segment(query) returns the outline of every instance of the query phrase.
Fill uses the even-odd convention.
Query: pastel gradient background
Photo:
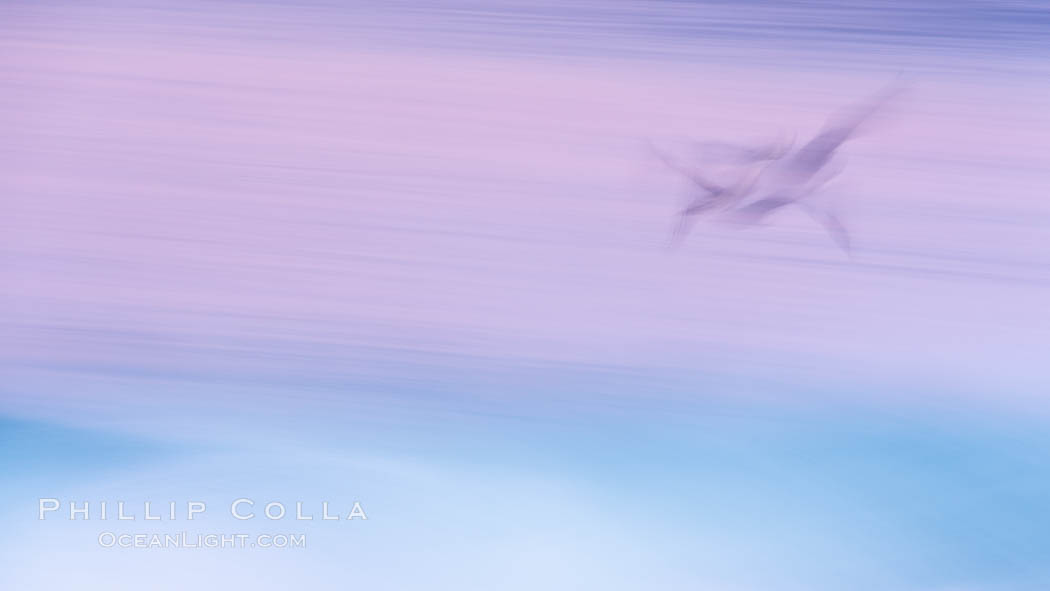
[[[0,3],[0,589],[595,589],[1028,591],[1050,588],[1050,237],[1050,10],[1042,2],[651,2],[88,1]],[[833,111],[863,98],[901,76],[909,86],[873,130],[844,148],[850,164],[832,187],[857,248],[846,257],[807,216],[786,210],[760,229],[701,223],[681,249],[666,248],[673,216],[686,188],[645,150],[647,140],[809,138]],[[114,522],[36,520],[38,499],[210,502],[202,530],[308,533],[309,547],[297,550],[155,550],[99,548],[95,536]],[[229,522],[225,507],[239,498],[362,503],[370,519],[344,523]],[[186,530],[185,522],[137,523],[131,531]]]

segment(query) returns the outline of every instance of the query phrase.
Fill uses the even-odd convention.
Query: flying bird
[[[736,167],[738,180],[728,186],[712,182],[695,170],[683,165],[651,145],[653,150],[669,167],[690,179],[703,192],[679,212],[674,239],[681,240],[695,216],[707,212],[719,212],[731,221],[747,225],[758,224],[773,212],[792,205],[799,207],[825,228],[836,245],[848,253],[852,245],[848,231],[834,212],[814,205],[807,199],[844,170],[844,159],[838,152],[842,145],[859,134],[870,122],[873,115],[902,89],[897,83],[864,103],[849,108],[830,118],[816,136],[794,151],[790,150],[792,143],[781,142],[755,148],[712,142],[697,143],[697,149],[708,156]],[[743,205],[752,194],[760,197]]]

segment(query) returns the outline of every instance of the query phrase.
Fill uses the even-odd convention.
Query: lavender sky
[[[1028,590],[1050,586],[1050,417],[1047,412],[1050,269],[1048,10],[1035,2],[885,3],[551,2],[388,3],[164,2],[0,3],[0,327],[0,470],[7,475],[1,494],[0,588],[240,588],[507,589],[811,589]],[[680,248],[667,248],[674,216],[690,188],[646,151],[647,142],[681,147],[691,140],[808,140],[834,112],[896,81],[907,88],[845,152],[845,171],[824,191],[849,228],[856,248],[847,256],[806,214],[787,209],[755,229],[701,221]],[[106,550],[94,543],[100,524],[36,520],[37,498],[208,500],[244,497],[354,499],[369,509],[368,523],[304,525],[313,543],[306,551],[222,553]]]

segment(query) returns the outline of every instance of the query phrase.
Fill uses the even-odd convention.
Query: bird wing
[[[815,220],[823,226],[828,233],[834,243],[847,253],[851,253],[851,241],[849,233],[839,218],[834,212],[809,206],[803,204],[803,209]]]
[[[724,191],[725,187],[711,181],[703,176],[697,171],[681,164],[668,154],[658,148],[650,142],[649,147],[653,154],[664,163],[668,167],[691,180],[696,185],[705,191],[712,194],[717,194]]]
[[[903,89],[900,83],[894,83],[864,102],[850,106],[829,117],[820,133],[798,150],[792,160],[792,165],[801,171],[815,172],[825,165],[835,150],[859,131],[870,118]]]

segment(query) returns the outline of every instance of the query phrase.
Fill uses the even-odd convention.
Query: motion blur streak
[[[504,589],[829,589],[1030,590],[1050,587],[1050,372],[1046,368],[1050,338],[1050,115],[1050,11],[1039,2],[585,2],[121,2],[0,3],[0,469],[12,476],[0,497],[7,537],[0,539],[0,588],[237,588]],[[313,532],[303,553],[220,555],[122,554],[93,547],[97,528],[36,520],[36,497],[160,499],[247,494],[296,497],[315,493],[367,501],[367,527]],[[819,224],[801,208],[767,207],[745,228],[696,215],[687,240],[666,248],[684,205],[697,204],[696,185],[654,157],[653,145],[699,171],[712,146],[775,146],[761,158],[791,158],[841,113],[897,81],[905,89],[834,151],[837,176],[819,187]],[[749,174],[737,160],[703,168],[720,189]],[[784,186],[761,177],[750,198],[775,197]]]

